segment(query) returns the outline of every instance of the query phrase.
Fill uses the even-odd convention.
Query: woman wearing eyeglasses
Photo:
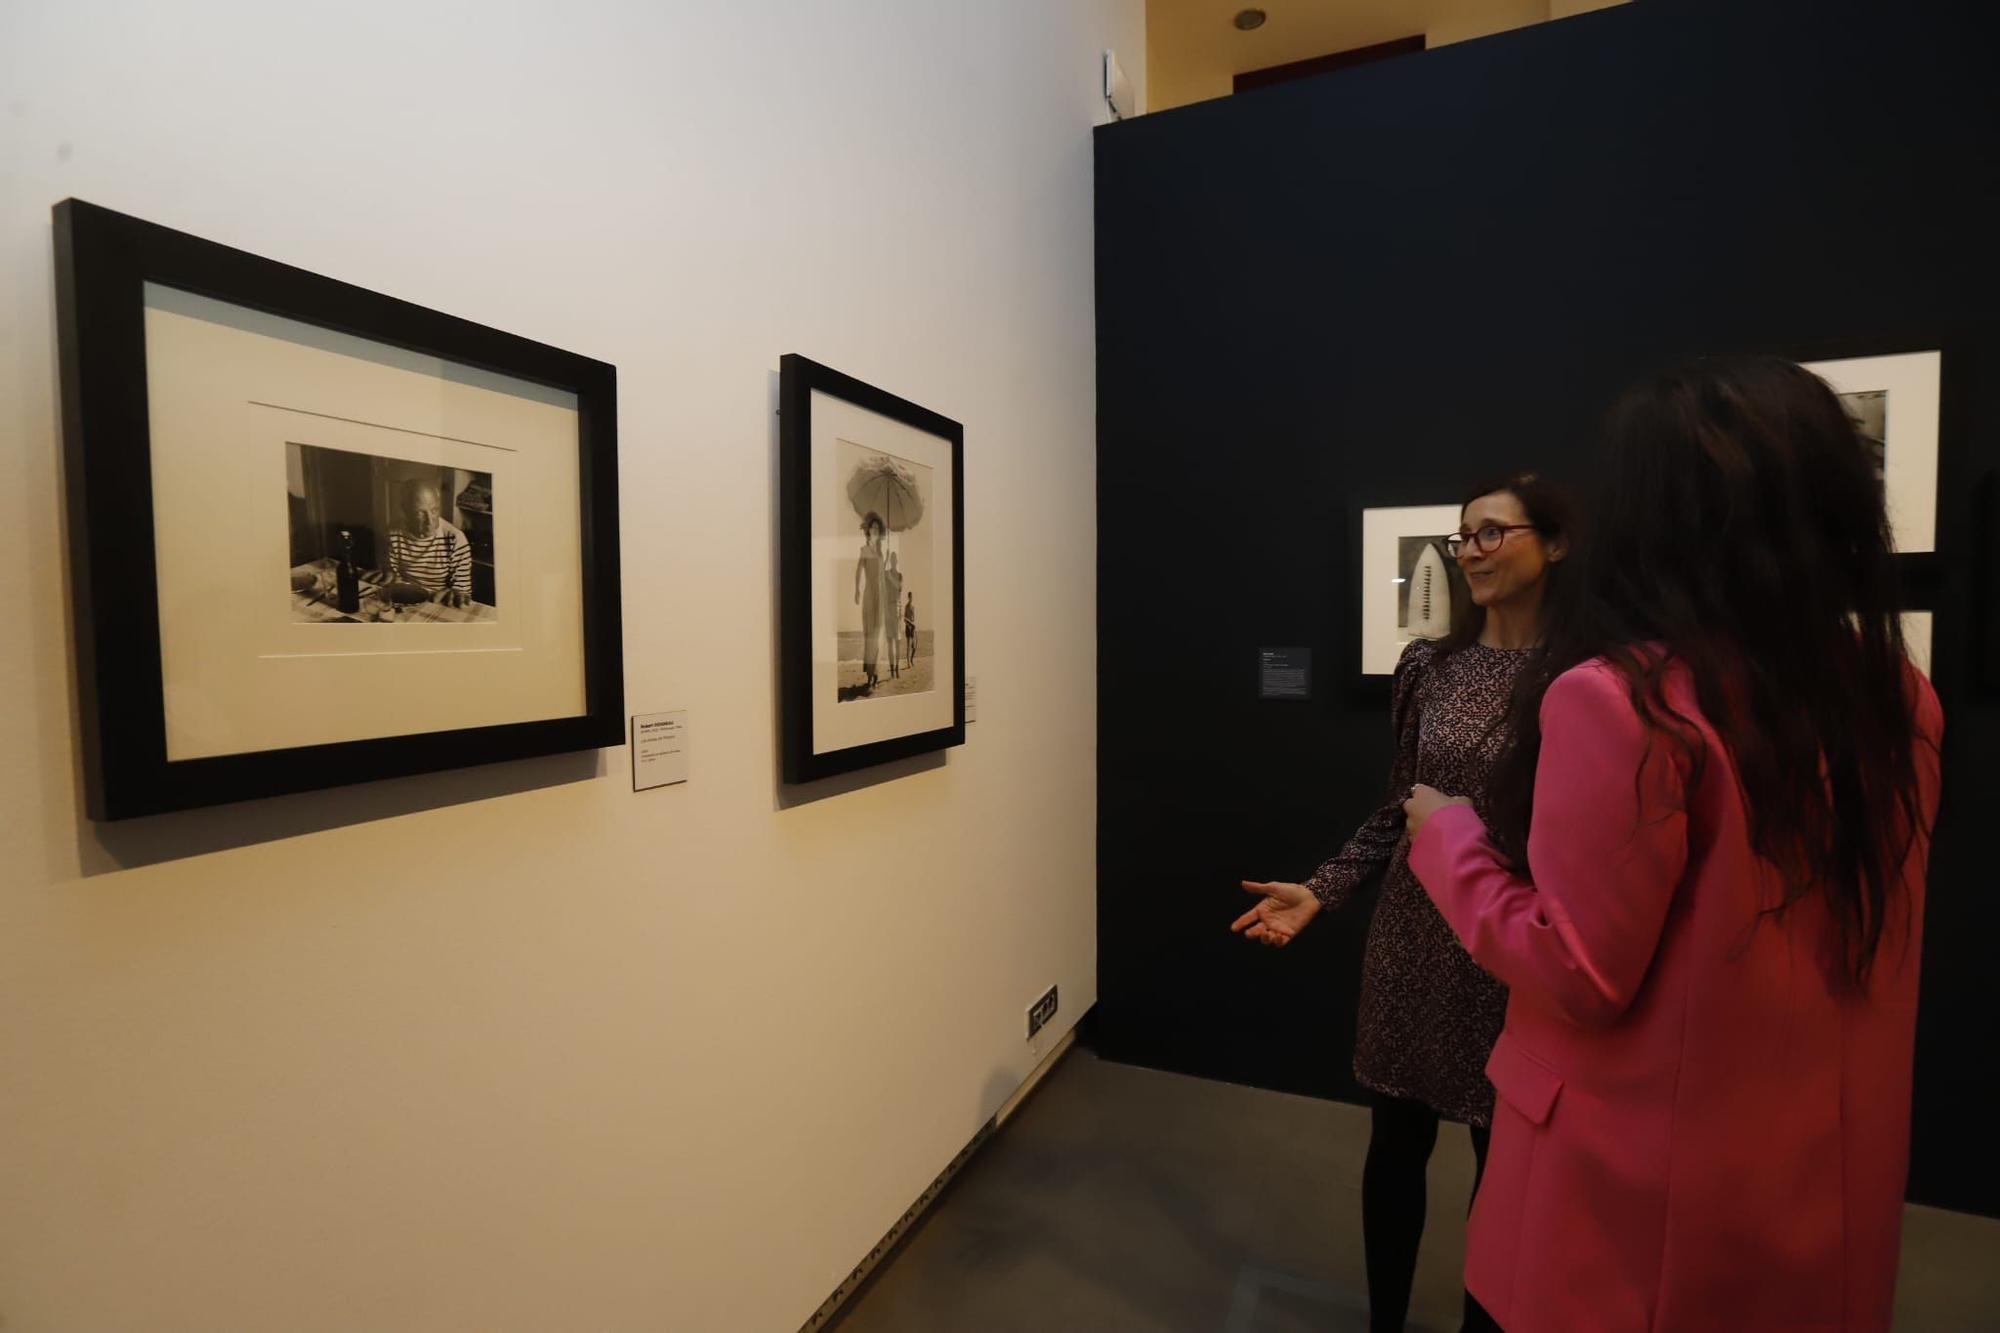
[[[1939,804],[1938,698],[1905,657],[1881,481],[1834,392],[1802,368],[1777,359],[1706,360],[1636,387],[1614,412],[1593,531],[1568,573],[1574,581],[1519,694],[1489,808],[1477,816],[1426,784],[1408,802],[1411,866],[1473,957],[1512,987],[1505,1028],[1487,1067],[1499,1092],[1491,1163],[1468,1229],[1467,1286],[1512,1333],[1775,1329],[1870,1333],[1890,1327],[1909,1142],[1912,1065],[1929,835]]]
[[[1367,940],[1354,1055],[1355,1077],[1376,1095],[1363,1180],[1363,1229],[1373,1331],[1403,1329],[1425,1217],[1427,1165],[1442,1119],[1466,1123],[1482,1171],[1495,1096],[1483,1070],[1505,1016],[1506,992],[1462,948],[1409,871],[1402,804],[1417,782],[1483,798],[1514,680],[1541,636],[1543,608],[1568,549],[1573,524],[1562,493],[1530,472],[1478,490],[1462,508],[1460,531],[1444,543],[1467,581],[1469,599],[1458,599],[1451,633],[1441,640],[1415,639],[1405,649],[1394,676],[1391,712],[1398,746],[1384,801],[1338,853],[1305,882],[1243,882],[1259,899],[1231,928],[1269,946],[1285,946],[1321,912],[1338,909],[1377,871],[1387,868]],[[1467,1327],[1488,1327],[1475,1302],[1467,1296]]]

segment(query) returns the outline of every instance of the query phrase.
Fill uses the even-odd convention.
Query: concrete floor
[[[914,1235],[833,1323],[840,1333],[1339,1333],[1366,1328],[1358,1191],[1369,1116],[1359,1108],[1103,1062],[1079,1047],[966,1168]],[[1914,1333],[2000,1330],[2000,1222],[1914,1206],[1908,1209],[1896,1328]],[[1440,1333],[1459,1327],[1464,1223],[1473,1160],[1464,1130],[1447,1126],[1432,1164],[1430,1217],[1413,1297],[1410,1328]]]

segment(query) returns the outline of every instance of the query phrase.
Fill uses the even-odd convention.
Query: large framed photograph
[[[70,542],[89,814],[112,819],[527,756],[623,742],[614,367],[75,200],[54,210]]]
[[[793,353],[781,360],[781,663],[785,781],[800,783],[964,742],[963,541],[963,430],[958,422]]]
[[[1935,552],[1940,424],[1942,353],[1934,350],[1803,362],[1804,367],[1826,381],[1842,402],[1867,447],[1882,483],[1897,551],[1904,554]]]
[[[1445,553],[1445,539],[1458,531],[1462,511],[1455,504],[1366,508],[1361,511],[1359,673],[1364,677],[1392,676],[1404,648],[1415,638],[1444,638],[1450,631],[1454,611],[1470,594],[1458,564]]]

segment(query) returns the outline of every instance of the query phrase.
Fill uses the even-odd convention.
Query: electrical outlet
[[[1053,985],[1027,1009],[1027,1037],[1032,1040],[1042,1028],[1058,1011],[1058,988]]]

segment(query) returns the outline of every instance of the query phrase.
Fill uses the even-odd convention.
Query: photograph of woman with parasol
[[[932,484],[930,467],[843,439],[837,441],[836,470],[863,538],[855,556],[835,573],[841,587],[838,701],[845,703],[927,692],[934,688],[933,651],[922,639],[904,644],[902,607],[920,594],[928,594],[932,571],[931,527],[925,520]]]
[[[784,781],[795,785],[964,744],[964,428],[957,421],[794,353],[781,359],[780,388],[779,549],[781,731]]]

